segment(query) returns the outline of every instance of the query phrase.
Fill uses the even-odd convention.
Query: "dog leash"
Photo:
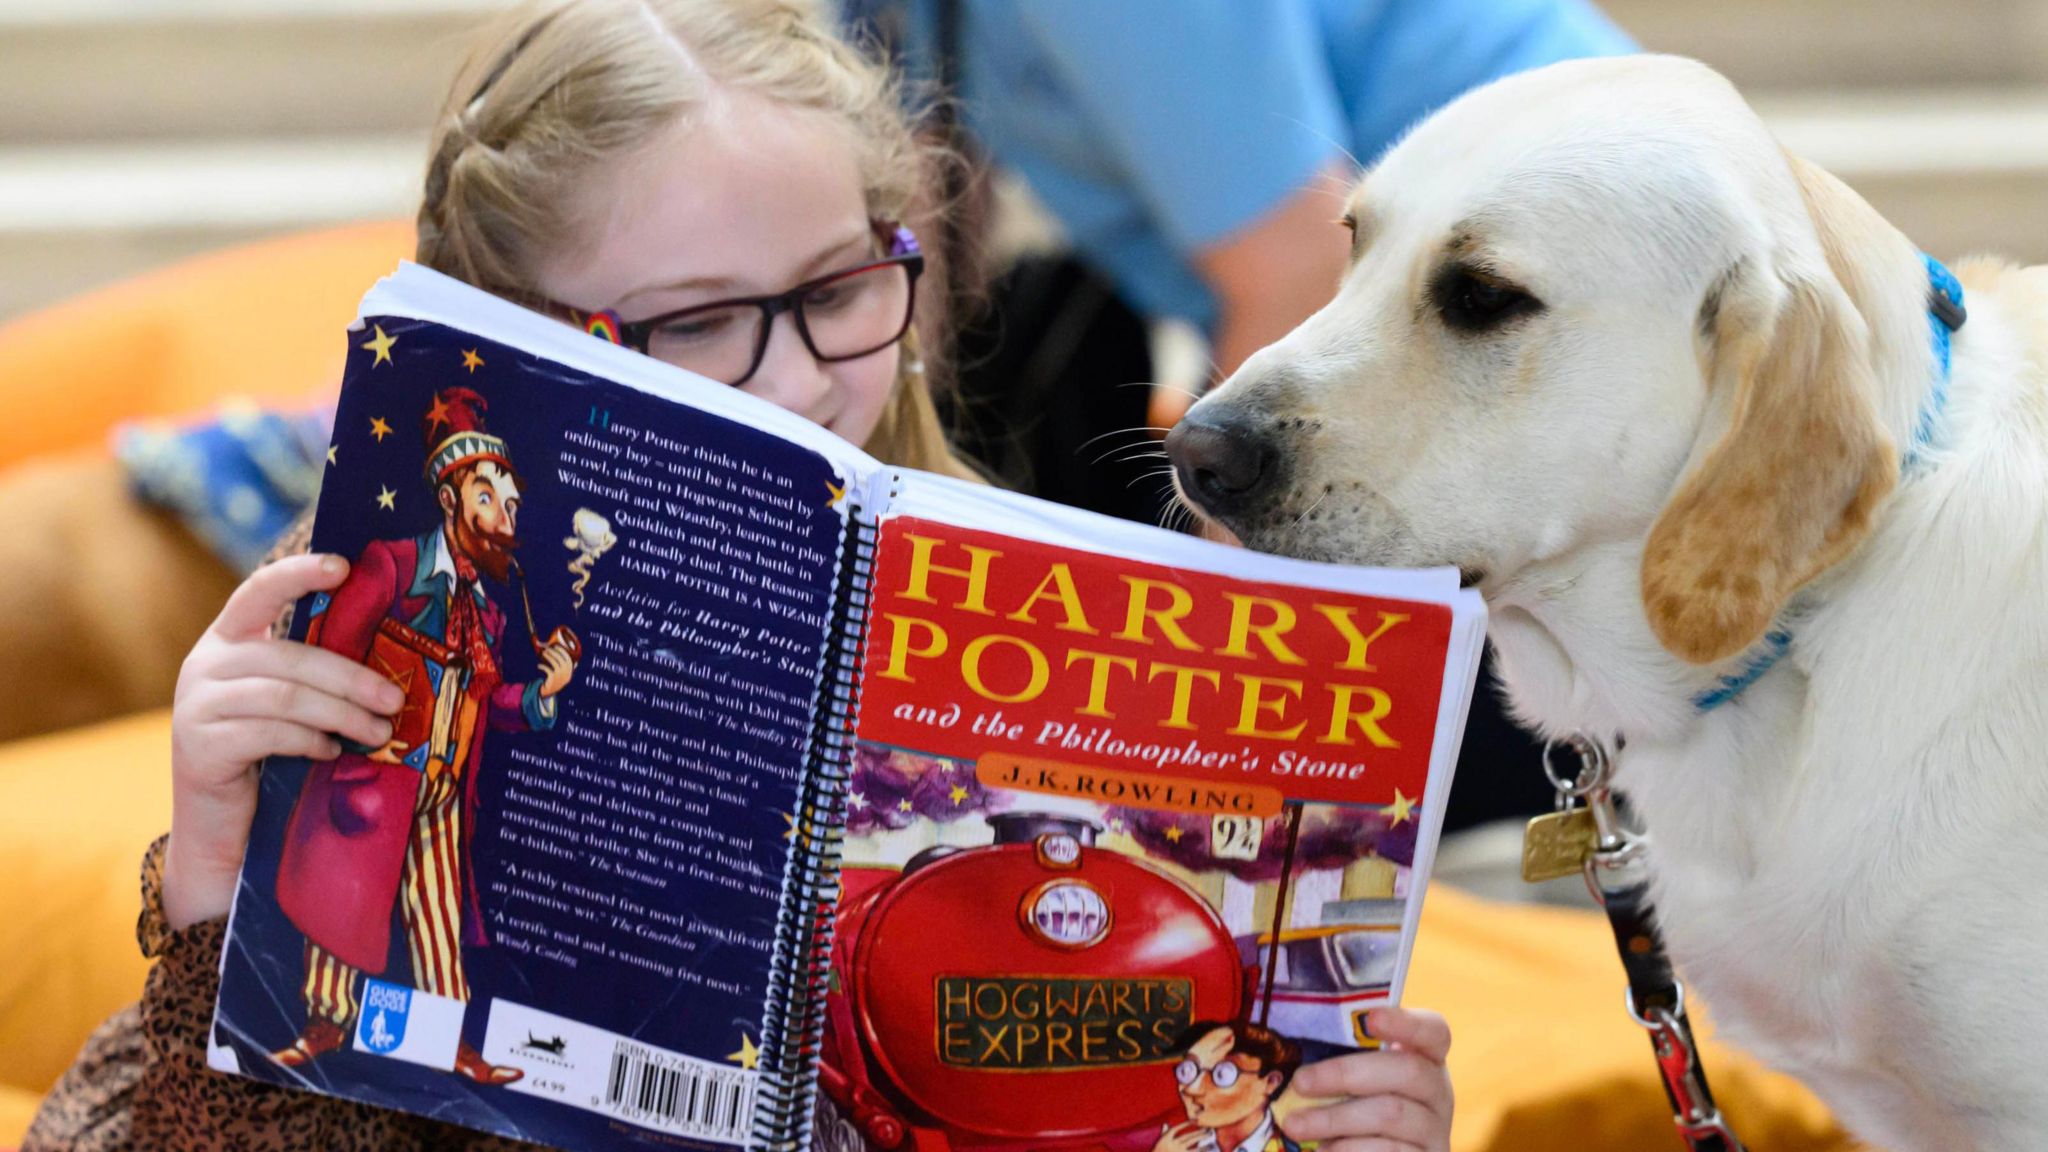
[[[1531,883],[1582,873],[1592,895],[1605,911],[1627,980],[1624,1003],[1632,1020],[1647,1032],[1676,1127],[1693,1152],[1746,1152],[1713,1100],[1687,1013],[1684,986],[1677,978],[1654,920],[1649,894],[1646,841],[1623,824],[1611,790],[1613,759],[1604,742],[1583,733],[1545,745],[1543,768],[1557,794],[1557,811],[1531,820],[1524,841],[1522,877]],[[1569,776],[1559,766],[1559,751],[1568,749],[1579,762]]]

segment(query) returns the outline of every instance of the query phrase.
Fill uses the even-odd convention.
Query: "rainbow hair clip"
[[[601,338],[614,345],[623,345],[622,320],[616,312],[609,310],[603,310],[583,316],[582,321],[583,327],[588,334]]]

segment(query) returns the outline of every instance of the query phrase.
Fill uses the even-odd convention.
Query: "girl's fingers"
[[[341,755],[341,744],[326,732],[281,720],[224,720],[208,726],[208,745],[220,758],[241,766],[252,765],[269,755],[294,755],[316,760],[331,760]]]
[[[1449,1119],[1424,1104],[1402,1096],[1383,1095],[1360,1099],[1352,1099],[1298,1112],[1286,1124],[1288,1135],[1298,1140],[1329,1141],[1350,1138],[1378,1138],[1423,1148],[1430,1147],[1448,1133]]]
[[[1434,1152],[1447,1146],[1447,1137],[1434,1143],[1418,1145],[1403,1141],[1377,1137],[1369,1137],[1328,1141],[1318,1146],[1318,1152]]]
[[[1449,1077],[1443,1065],[1410,1050],[1386,1050],[1348,1054],[1301,1068],[1293,1082],[1298,1092],[1311,1099],[1324,1100],[1402,1097],[1447,1115],[1450,1109]]]
[[[1451,1030],[1443,1015],[1426,1010],[1397,1008],[1377,1008],[1368,1013],[1367,1027],[1371,1035],[1384,1043],[1391,1043],[1419,1053],[1434,1061],[1441,1062],[1447,1058],[1452,1042]]]
[[[270,679],[296,682],[323,693],[345,699],[380,715],[392,715],[403,705],[404,695],[397,685],[365,665],[320,647],[291,641],[263,640],[234,645],[209,672],[214,679],[229,682],[245,678]]]
[[[259,722],[282,721],[319,732],[338,734],[365,745],[378,746],[390,739],[393,731],[390,721],[348,700],[319,691],[300,682],[265,678],[247,678],[221,682],[211,695],[206,711],[213,717],[223,721],[242,720]]]
[[[224,639],[241,640],[260,638],[265,635],[284,609],[309,592],[329,590],[338,586],[347,575],[348,563],[342,557],[329,554],[309,554],[284,558],[257,569],[233,593],[212,626],[212,631]]]

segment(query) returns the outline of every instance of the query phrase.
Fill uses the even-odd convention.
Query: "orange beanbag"
[[[1452,1075],[1457,1098],[1452,1152],[1684,1152],[1662,1092],[1647,1038],[1624,1011],[1624,979],[1604,917],[1574,909],[1496,904],[1437,884],[1429,891],[1404,1001],[1444,1013],[1453,1025]],[[1709,1038],[1701,1055],[1718,1102],[1738,1135],[1749,1147],[1777,1152],[1846,1152],[1855,1147],[1817,1100],[1798,1083]],[[1712,1029],[1699,1005],[1693,1005],[1696,1029],[1710,1038]]]
[[[0,744],[0,885],[0,1086],[39,1095],[53,1084],[89,1033],[112,1012],[139,997],[147,967],[135,940],[141,856],[152,840],[168,828],[170,803],[169,714],[164,710],[51,736]],[[0,1127],[0,1148],[21,1134]]]
[[[414,251],[410,221],[378,221],[253,244],[170,266],[0,325],[0,392],[7,400],[7,420],[0,423],[0,470],[34,455],[104,445],[111,426],[127,419],[205,414],[226,396],[297,406],[334,394],[345,354],[345,331],[365,290]]]
[[[11,530],[0,538],[0,631],[11,656],[0,676],[0,739],[37,733],[167,704],[180,660],[235,584],[234,575],[175,520],[134,500],[109,450],[110,433],[119,423],[146,418],[207,419],[229,398],[298,409],[332,401],[347,347],[346,332],[363,292],[412,252],[412,227],[405,221],[380,221],[261,242],[173,265],[0,325],[0,393],[8,419],[0,422],[0,521]]]

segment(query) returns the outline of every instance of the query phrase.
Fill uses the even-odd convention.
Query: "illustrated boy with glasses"
[[[1292,1041],[1258,1024],[1236,1020],[1228,1022],[1197,1022],[1178,1041],[1186,1054],[1174,1068],[1180,1099],[1189,1119],[1184,1124],[1164,1126],[1152,1152],[1299,1152],[1300,1146],[1280,1130],[1271,1108],[1302,1062],[1301,1048]]]

